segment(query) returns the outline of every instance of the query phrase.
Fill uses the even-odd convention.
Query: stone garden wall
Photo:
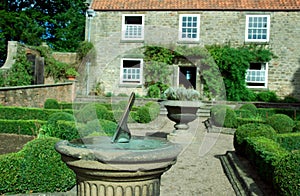
[[[51,98],[58,100],[60,102],[72,102],[75,97],[75,83],[71,82],[66,83],[46,85],[32,85],[28,86],[8,87],[0,88],[0,104],[7,106],[14,106],[35,107],[43,107],[44,103],[46,99]]]

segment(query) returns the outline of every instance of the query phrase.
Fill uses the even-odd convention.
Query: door
[[[186,66],[179,66],[179,86],[184,86],[186,88],[191,88],[196,89],[196,72],[197,68],[196,67]]]

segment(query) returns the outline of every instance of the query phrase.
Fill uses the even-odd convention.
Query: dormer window
[[[122,18],[122,39],[125,40],[143,40],[144,38],[144,15],[129,14],[127,15],[123,15]]]

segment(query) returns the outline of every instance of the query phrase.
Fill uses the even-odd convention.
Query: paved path
[[[233,144],[233,135],[213,133],[207,133],[202,122],[205,119],[200,119],[192,123],[189,131],[196,130],[196,131],[190,134],[194,136],[190,144],[187,143],[187,147],[178,158],[177,163],[161,177],[161,196],[172,196],[176,195],[185,196],[208,195],[216,196],[223,195],[229,196],[232,195],[236,195],[224,172],[220,160],[215,156],[224,155],[226,151],[230,151],[234,149]]]

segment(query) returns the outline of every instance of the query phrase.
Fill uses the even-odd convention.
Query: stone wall
[[[65,83],[48,85],[34,85],[26,86],[10,87],[6,87],[0,88],[0,104],[7,106],[14,106],[35,107],[43,107],[44,103],[46,99],[51,98],[58,100],[60,102],[64,101],[67,102],[72,102],[75,98],[75,82],[69,82]]]
[[[246,15],[251,14],[265,14],[270,15],[270,40],[266,45],[271,48],[274,53],[277,57],[269,62],[268,68],[268,89],[274,91],[282,97],[291,95],[300,99],[300,34],[298,33],[300,28],[300,12],[294,12],[274,11],[270,12],[260,11],[255,12],[251,11],[160,11],[151,12],[149,11],[123,12],[111,12],[98,12],[91,22],[91,39],[97,51],[97,55],[95,61],[91,65],[88,77],[89,86],[93,86],[97,82],[101,82],[106,92],[129,92],[134,91],[138,93],[145,93],[143,86],[124,86],[120,85],[120,58],[128,56],[141,57],[141,53],[135,52],[145,45],[163,45],[171,48],[175,45],[184,44],[192,46],[200,46],[229,43],[233,45],[241,45],[245,44],[245,35]],[[130,42],[121,40],[122,14],[145,14],[145,39],[142,41]],[[179,14],[188,14],[200,14],[200,41],[195,43],[182,43],[178,41],[179,19]]]

